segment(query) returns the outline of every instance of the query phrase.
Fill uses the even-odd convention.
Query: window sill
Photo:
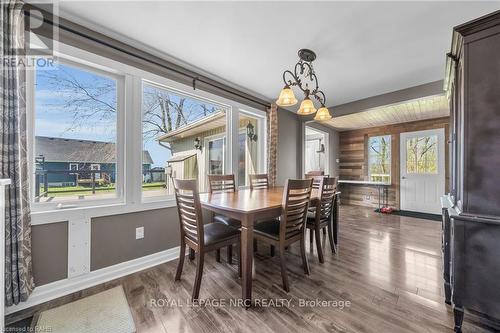
[[[176,203],[175,198],[163,198],[163,200],[158,200],[139,203],[114,203],[98,205],[75,207],[74,208],[42,210],[41,206],[39,211],[32,211],[31,215],[32,225],[39,225],[52,223],[63,222],[73,219],[89,219],[99,217],[124,214],[159,209],[175,207]]]

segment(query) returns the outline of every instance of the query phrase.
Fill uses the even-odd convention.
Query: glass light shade
[[[331,119],[332,117],[328,109],[329,108],[327,108],[323,106],[318,110],[316,115],[314,118],[314,120],[323,121]]]
[[[298,101],[294,95],[293,91],[289,86],[285,86],[280,93],[279,97],[276,102],[277,105],[283,107],[291,106],[295,105]]]
[[[300,115],[307,115],[315,113],[317,111],[312,101],[309,97],[306,97],[301,103],[300,107],[297,113]]]

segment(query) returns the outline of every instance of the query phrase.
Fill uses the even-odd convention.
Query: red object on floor
[[[386,207],[382,207],[380,210],[381,213],[385,213],[388,214],[392,213],[394,209],[391,207],[390,207],[384,206]]]

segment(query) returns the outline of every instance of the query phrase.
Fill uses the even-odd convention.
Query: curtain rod
[[[210,86],[216,89],[267,108],[270,108],[270,103],[256,98],[238,90],[224,85],[214,80],[178,65],[174,65],[169,62],[149,53],[144,52],[152,57],[157,58],[164,61],[160,62],[130,51],[126,49],[109,43],[84,33],[67,25],[59,23],[59,22],[63,21],[69,22],[74,25],[91,31],[103,36],[101,33],[93,31],[80,25],[65,19],[58,17],[58,24],[57,23],[44,17],[40,18],[51,25],[63,30],[97,43],[115,50],[138,59],[142,60],[188,78],[192,80],[193,89],[196,89],[196,83],[200,82]],[[41,12],[42,14],[46,11],[35,6],[27,4],[25,4],[25,15],[30,16],[31,14],[28,9],[34,9]],[[121,44],[124,43],[107,36],[105,36]]]

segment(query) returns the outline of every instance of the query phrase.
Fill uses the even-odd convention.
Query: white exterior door
[[[445,138],[444,129],[436,129],[422,131],[401,133],[400,138],[400,205],[402,210],[436,214],[441,214],[440,197],[445,194]]]

